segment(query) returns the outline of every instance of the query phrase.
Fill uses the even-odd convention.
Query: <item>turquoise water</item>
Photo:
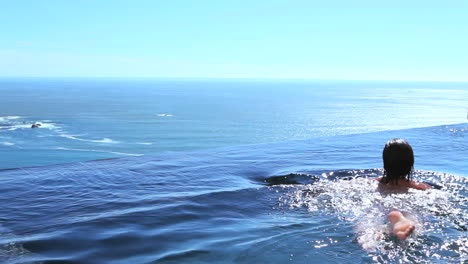
[[[179,151],[289,140],[306,139],[322,136],[331,136],[458,123],[466,122],[468,90],[467,83],[322,81],[214,80],[115,80],[93,79],[0,79],[0,168],[22,167],[114,157],[120,157],[172,151]],[[42,129],[29,129],[33,122],[42,122]]]
[[[468,130],[465,105],[468,87],[459,83],[323,82],[287,81],[153,80],[3,80],[0,89],[2,93],[0,144],[2,168],[17,168],[0,170],[0,262],[9,263],[462,263],[468,261],[467,219],[467,169]],[[384,196],[375,191],[376,184],[373,178],[382,174],[381,153],[384,143],[394,137],[403,137],[412,144],[416,155],[415,178],[435,185],[436,189]],[[408,212],[415,221],[418,230],[406,242],[399,241],[388,235],[385,215],[392,207]],[[31,129],[32,122],[41,122],[41,128]],[[121,158],[91,161],[95,158]]]

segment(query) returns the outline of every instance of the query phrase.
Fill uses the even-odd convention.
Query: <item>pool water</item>
[[[466,123],[348,135],[319,137],[310,139],[157,154],[25,168],[1,170],[0,201],[0,261],[6,263],[465,263],[468,255],[467,220],[467,170],[468,128]],[[416,157],[414,177],[438,187],[427,191],[412,191],[402,194],[384,195],[376,191],[376,182],[372,179],[382,174],[381,152],[386,141],[397,137],[405,138],[412,144]],[[405,211],[416,221],[417,231],[405,241],[400,241],[389,235],[385,215],[394,208]]]

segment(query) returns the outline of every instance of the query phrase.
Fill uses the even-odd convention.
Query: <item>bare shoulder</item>
[[[409,185],[410,188],[412,188],[420,190],[425,190],[433,188],[428,184],[421,182],[419,182],[411,181]]]

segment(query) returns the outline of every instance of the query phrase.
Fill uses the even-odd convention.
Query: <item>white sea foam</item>
[[[0,145],[7,146],[12,146],[16,144],[9,142],[8,142],[0,142]]]
[[[30,122],[10,122],[12,123],[7,123],[7,128],[6,130],[12,131],[20,129],[31,129],[32,124],[36,124],[41,125],[37,128],[44,129],[53,130],[57,130],[57,131],[61,129],[62,128],[55,123],[41,122],[28,123]]]
[[[0,116],[0,122],[6,122],[8,120],[12,120],[21,118],[21,116]]]
[[[56,150],[74,151],[91,152],[109,153],[113,154],[129,156],[143,156],[143,154],[127,153],[121,152],[109,151],[90,149],[79,149],[73,148],[57,147]]]
[[[13,131],[19,129],[26,129],[26,128],[30,129],[31,127],[31,125],[29,124],[18,124],[16,125],[12,125],[6,130]]]
[[[161,114],[156,114],[157,116],[162,117],[171,117],[174,115],[170,114],[160,113]]]
[[[58,126],[54,123],[43,123],[39,122],[37,123],[41,125],[40,128],[50,129],[53,130],[58,129]]]
[[[144,145],[153,145],[153,143],[147,142],[138,142],[135,144]]]
[[[61,134],[58,136],[62,137],[75,140],[88,142],[101,143],[121,143],[118,141],[107,138],[99,139],[98,140],[94,139],[89,139],[79,138],[73,135]]]

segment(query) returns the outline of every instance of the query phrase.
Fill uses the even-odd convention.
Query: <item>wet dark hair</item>
[[[385,145],[383,152],[384,174],[382,178],[381,182],[385,184],[388,183],[392,183],[397,184],[399,179],[411,180],[411,174],[413,170],[414,162],[414,157],[413,150],[410,144],[406,141],[400,138],[396,138],[388,141]]]

